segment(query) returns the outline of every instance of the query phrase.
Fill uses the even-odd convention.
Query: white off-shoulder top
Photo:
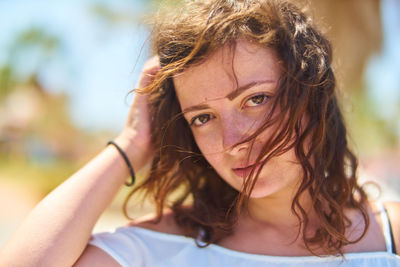
[[[350,266],[371,267],[400,267],[400,256],[393,253],[393,243],[389,220],[383,205],[379,205],[380,209],[386,246],[386,251],[351,253],[346,253],[344,258],[340,256],[326,256],[322,257],[310,256],[272,256],[246,253],[229,249],[213,244],[201,249],[195,244],[195,239],[179,235],[169,234],[137,227],[122,227],[112,231],[94,234],[88,244],[98,247],[107,253],[120,264],[125,267],[131,266],[136,267],[154,266],[161,267],[178,267],[182,266],[199,267],[229,266],[230,267],[259,267],[263,266],[278,267],[296,266],[297,267],[307,266],[312,267],[331,267],[335,266],[346,267]]]

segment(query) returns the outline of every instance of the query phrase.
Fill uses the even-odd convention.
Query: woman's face
[[[223,179],[234,188],[241,191],[244,180],[249,174],[261,149],[275,128],[273,126],[259,134],[251,148],[251,141],[237,145],[257,130],[265,120],[266,116],[272,108],[271,98],[274,94],[281,74],[279,62],[273,50],[261,47],[245,40],[238,40],[232,54],[232,48],[225,46],[214,53],[203,63],[190,67],[173,78],[178,99],[185,118],[189,123],[197,145],[210,164]],[[300,166],[297,162],[293,149],[268,161],[262,169],[251,195],[252,198],[266,197],[284,189],[293,189],[300,176]]]

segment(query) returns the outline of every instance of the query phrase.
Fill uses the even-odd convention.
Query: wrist
[[[117,136],[113,141],[123,150],[132,166],[135,173],[139,171],[148,163],[149,159],[149,152],[143,145],[140,141],[138,136],[133,133],[124,132]]]
[[[134,185],[135,181],[135,173],[134,171],[131,163],[123,149],[114,141],[110,140],[107,144],[107,145],[111,145],[115,147],[118,151],[125,162],[125,163],[128,168],[131,179],[130,181],[125,183],[127,186],[131,186]]]

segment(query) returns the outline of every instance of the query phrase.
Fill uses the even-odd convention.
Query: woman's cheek
[[[214,155],[219,154],[217,153],[221,151],[221,149],[218,144],[220,143],[219,142],[218,135],[206,133],[194,133],[194,138],[200,150],[207,160],[211,159]]]

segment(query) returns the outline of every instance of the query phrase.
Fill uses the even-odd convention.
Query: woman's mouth
[[[251,172],[254,167],[254,165],[250,165],[244,168],[234,168],[232,169],[234,173],[238,176],[242,177],[243,178],[247,178],[249,176]],[[255,168],[254,173],[257,173],[259,168],[260,168],[261,164],[261,162],[257,164]]]

